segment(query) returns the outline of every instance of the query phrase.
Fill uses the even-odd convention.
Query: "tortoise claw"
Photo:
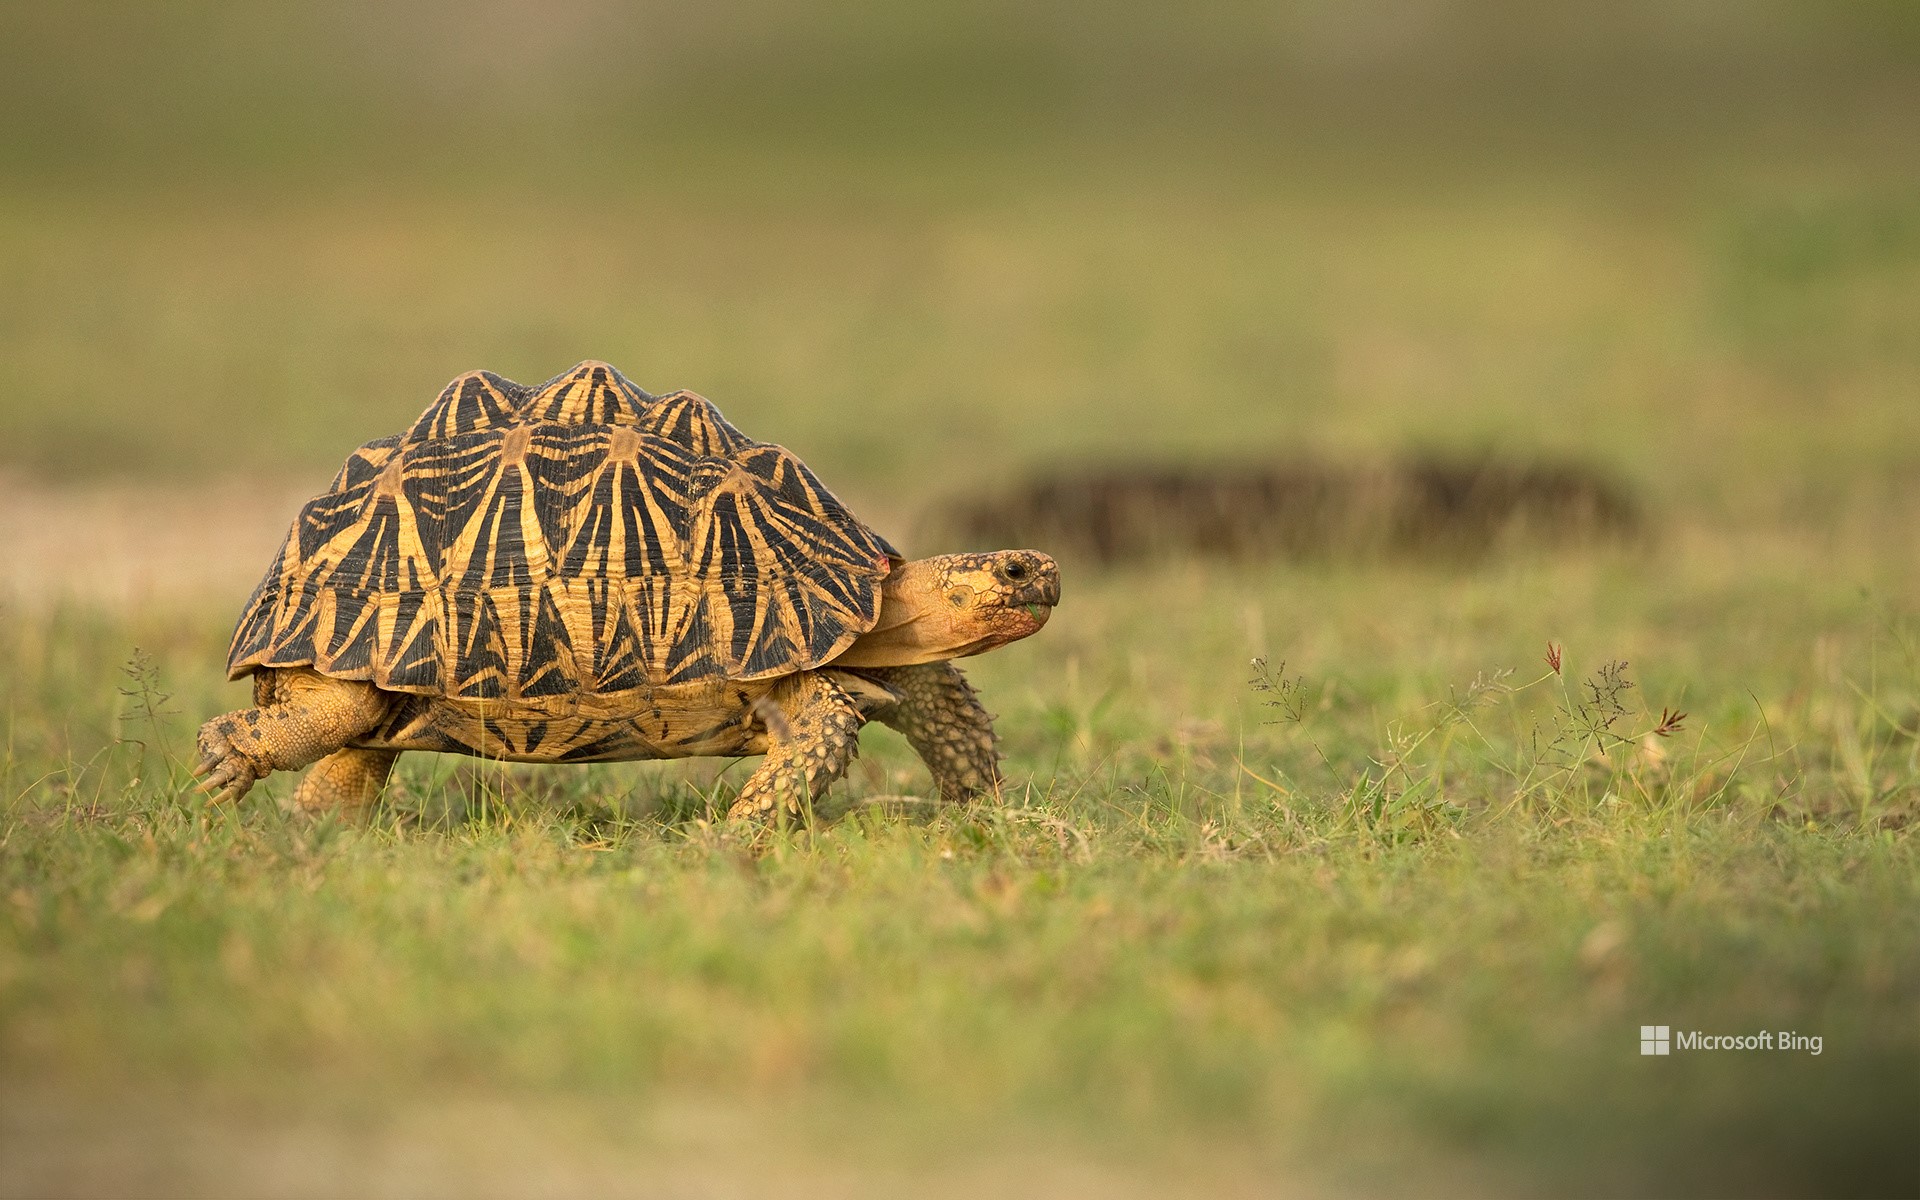
[[[238,800],[246,794],[258,777],[250,763],[237,757],[222,763],[195,787],[198,793],[208,796],[210,804],[223,804]]]
[[[217,805],[239,800],[265,772],[246,756],[234,748],[225,736],[217,730],[203,730],[200,740],[201,759],[193,769],[192,776],[200,781],[194,790],[209,797],[209,803]]]

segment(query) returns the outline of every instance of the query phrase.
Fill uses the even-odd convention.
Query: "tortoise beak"
[[[1014,576],[1008,580],[1011,592],[1007,607],[1021,611],[1032,624],[1021,636],[1029,635],[1045,626],[1060,598],[1060,582],[1057,566],[1049,556],[1036,551],[1024,551],[1017,554]]]
[[[1060,581],[1057,565],[1051,557],[1038,551],[1024,550],[1009,553],[996,572],[1009,590],[1008,606],[1025,608],[1043,623],[1046,618],[1033,611],[1038,605],[1048,609],[1058,604],[1060,597]]]

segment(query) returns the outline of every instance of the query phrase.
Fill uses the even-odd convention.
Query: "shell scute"
[[[534,392],[523,407],[520,414],[524,420],[566,425],[631,425],[641,423],[654,398],[633,384],[616,369],[607,363],[589,359],[549,381]]]
[[[408,443],[447,438],[476,430],[504,427],[516,421],[528,398],[528,389],[489,371],[473,371],[458,377],[446,387],[402,438]]]
[[[443,608],[435,594],[417,593],[402,597],[403,603],[396,607],[394,648],[388,660],[385,686],[397,690],[436,693],[442,691],[442,664],[445,657],[445,644],[442,632]]]
[[[656,398],[640,425],[643,430],[682,446],[700,457],[729,457],[758,444],[731,425],[711,402],[696,393],[684,390]]]
[[[591,689],[596,692],[613,693],[645,687],[648,681],[648,658],[622,597],[609,604],[605,585],[601,582],[601,599],[593,605],[592,626],[594,632],[590,669]]]
[[[452,694],[467,698],[501,699],[506,697],[509,672],[508,649],[494,595],[486,591],[456,593],[453,609],[453,661],[456,684]]]

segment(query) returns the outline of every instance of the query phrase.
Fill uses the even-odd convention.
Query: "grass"
[[[902,741],[872,729],[831,822],[755,840],[712,824],[746,770],[725,762],[518,769],[409,756],[370,826],[284,816],[288,778],[211,812],[183,788],[193,728],[241,699],[219,670],[239,594],[215,609],[164,582],[233,565],[225,512],[133,607],[88,607],[42,537],[31,562],[0,555],[0,1193],[1048,1193],[1899,1194],[1920,1190],[1906,1143],[1920,1091],[1920,513],[1915,500],[1920,214],[1911,180],[1912,23],[1896,4],[1527,16],[1497,5],[1434,5],[1406,37],[1333,6],[1014,20],[989,2],[876,19],[845,10],[617,21],[589,3],[536,37],[502,4],[455,40],[433,3],[383,21],[240,18],[223,6],[23,14],[0,46],[0,163],[0,495],[97,497],[21,511],[109,513],[126,485],[235,497],[323,487],[350,445],[402,428],[452,374],[482,365],[528,381],[604,357],[650,388],[695,387],[750,433],[791,446],[872,524],[921,553],[925,512],[1061,461],[1371,460],[1429,452],[1591,461],[1645,502],[1647,538],[1476,562],[1065,563],[1065,603],[1043,634],[969,667],[1000,722],[1012,785],[1003,804],[942,811]],[[1820,1036],[1822,1052],[1638,1054],[1640,1025]],[[502,47],[578,82],[547,100],[415,65]]]
[[[1736,621],[1672,627],[1672,607],[1738,612],[1693,558],[1599,553],[1460,574],[1382,565],[1232,573],[1176,569],[1083,581],[1044,638],[981,660],[974,675],[1001,715],[1017,786],[1006,805],[938,812],[885,799],[926,789],[905,746],[877,729],[844,792],[852,812],[818,829],[746,842],[707,821],[742,775],[703,767],[499,768],[415,759],[370,828],[290,819],[258,793],[235,810],[207,811],[179,788],[191,725],[232,691],[211,679],[223,630],[197,618],[92,623],[73,613],[17,622],[7,633],[7,820],[0,858],[0,1047],[18,1078],[142,1095],[257,1096],[264,1109],[410,1113],[446,1097],[503,1096],[532,1112],[576,1104],[591,1129],[695,1100],[767,1114],[799,1147],[863,1130],[851,1162],[968,1163],[992,1144],[1166,1167],[1196,1154],[1237,1178],[1397,1191],[1436,1169],[1464,1190],[1896,1192],[1916,1075],[1920,926],[1913,824],[1920,791],[1913,623],[1861,598],[1768,591],[1763,645]],[[1793,1030],[1823,1037],[1822,1054],[1637,1056],[1638,1025],[1717,1031]],[[1581,713],[1585,676],[1606,687],[1601,643],[1632,650],[1621,720]],[[1563,674],[1543,662],[1548,640],[1503,626],[1534,595],[1559,596]],[[1251,686],[1245,647],[1308,623],[1266,675],[1284,694]],[[1689,710],[1671,737],[1648,733],[1670,705]],[[1183,654],[1143,654],[1147,624]],[[1382,622],[1381,594],[1418,595]]]

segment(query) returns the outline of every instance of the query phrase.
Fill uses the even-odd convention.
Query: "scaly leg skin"
[[[255,687],[260,706],[218,716],[201,727],[198,742],[201,758],[193,774],[204,779],[198,788],[216,803],[239,800],[257,780],[274,771],[298,769],[338,749],[377,726],[388,710],[392,698],[369,683],[329,678],[307,668],[277,669],[274,678]]]
[[[854,700],[832,680],[814,672],[803,672],[780,686],[771,697],[779,711],[769,725],[785,724],[785,729],[768,728],[769,747],[762,765],[750,777],[728,813],[729,820],[782,820],[787,816],[801,817],[845,771],[857,752],[859,731],[864,721]]]
[[[307,772],[293,794],[292,805],[305,812],[337,811],[346,816],[359,815],[374,806],[399,755],[400,751],[348,748],[336,751],[319,760]]]
[[[867,671],[902,697],[896,704],[876,711],[874,718],[902,733],[930,769],[943,801],[955,804],[998,789],[1002,782],[997,741],[991,719],[958,667],[949,660],[921,665]]]

